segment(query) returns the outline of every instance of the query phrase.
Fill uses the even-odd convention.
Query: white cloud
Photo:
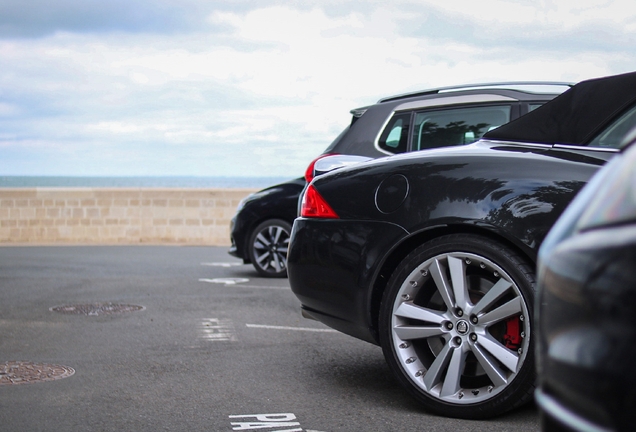
[[[0,116],[5,116],[14,115],[18,113],[19,113],[19,111],[18,107],[13,104],[5,103],[1,103],[0,101]]]
[[[12,163],[0,166],[0,174],[35,174],[57,169],[57,174],[72,174],[81,169],[96,174],[302,175],[305,165],[324,149],[349,121],[348,111],[388,95],[437,86],[504,80],[544,80],[575,81],[634,69],[634,13],[627,3],[588,0],[564,7],[563,2],[445,1],[422,0],[395,3],[375,2],[361,3],[304,2],[262,7],[244,11],[208,10],[190,31],[164,34],[147,31],[116,31],[96,33],[58,30],[41,38],[0,40],[0,146],[10,152]],[[46,165],[35,164],[45,156]]]
[[[442,2],[434,0],[420,0],[415,2],[427,8],[439,10],[452,16],[459,16],[470,19],[484,27],[489,26],[495,30],[520,25],[540,29],[545,26],[556,32],[571,29],[602,20],[610,21],[619,27],[633,23],[633,19],[636,15],[636,11],[631,0],[578,0],[574,2],[567,2],[559,0],[484,0],[477,2],[465,0],[449,0]]]

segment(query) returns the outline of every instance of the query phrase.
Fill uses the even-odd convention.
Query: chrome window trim
[[[617,148],[603,147],[598,147],[570,145],[560,144],[555,144],[553,148],[561,149],[565,149],[584,150],[591,151],[589,150],[598,151],[612,153],[616,153],[621,150]]]
[[[501,145],[521,147],[529,147],[534,148],[549,149],[553,148],[553,145],[541,143],[531,143],[521,142],[492,140],[492,139],[482,139],[477,142],[486,142],[491,143],[497,145]]]
[[[482,141],[501,145],[505,145],[527,147],[540,148],[551,149],[549,148],[558,149],[568,150],[587,151],[598,151],[608,153],[618,153],[621,149],[612,148],[596,147],[584,146],[576,145],[558,144],[530,143],[523,142],[505,141],[483,139]]]

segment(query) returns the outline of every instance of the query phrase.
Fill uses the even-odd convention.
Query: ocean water
[[[293,179],[280,177],[198,177],[176,176],[157,177],[151,176],[129,177],[104,177],[54,176],[0,176],[0,188],[41,187],[104,187],[111,188],[115,187],[174,188],[263,188]]]

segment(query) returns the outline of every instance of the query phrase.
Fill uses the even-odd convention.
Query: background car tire
[[[287,222],[281,219],[271,219],[261,223],[254,229],[249,241],[249,251],[250,259],[254,267],[261,276],[268,277],[287,277],[287,251],[291,229],[291,225]]]
[[[390,368],[403,386],[430,411],[440,415],[471,419],[482,419],[501,414],[523,404],[531,399],[535,386],[533,336],[531,332],[535,278],[532,266],[513,251],[487,238],[458,234],[440,237],[418,247],[401,262],[390,279],[381,304],[379,326],[382,349]]]

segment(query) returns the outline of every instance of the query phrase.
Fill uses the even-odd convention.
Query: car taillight
[[[314,177],[314,167],[317,161],[325,157],[329,156],[333,156],[335,154],[331,153],[333,154],[323,154],[319,156],[312,161],[307,168],[305,172],[305,180],[306,180],[308,184]]]
[[[329,218],[338,219],[339,217],[335,212],[318,192],[313,185],[309,185],[303,196],[301,208],[301,217],[314,218]]]

